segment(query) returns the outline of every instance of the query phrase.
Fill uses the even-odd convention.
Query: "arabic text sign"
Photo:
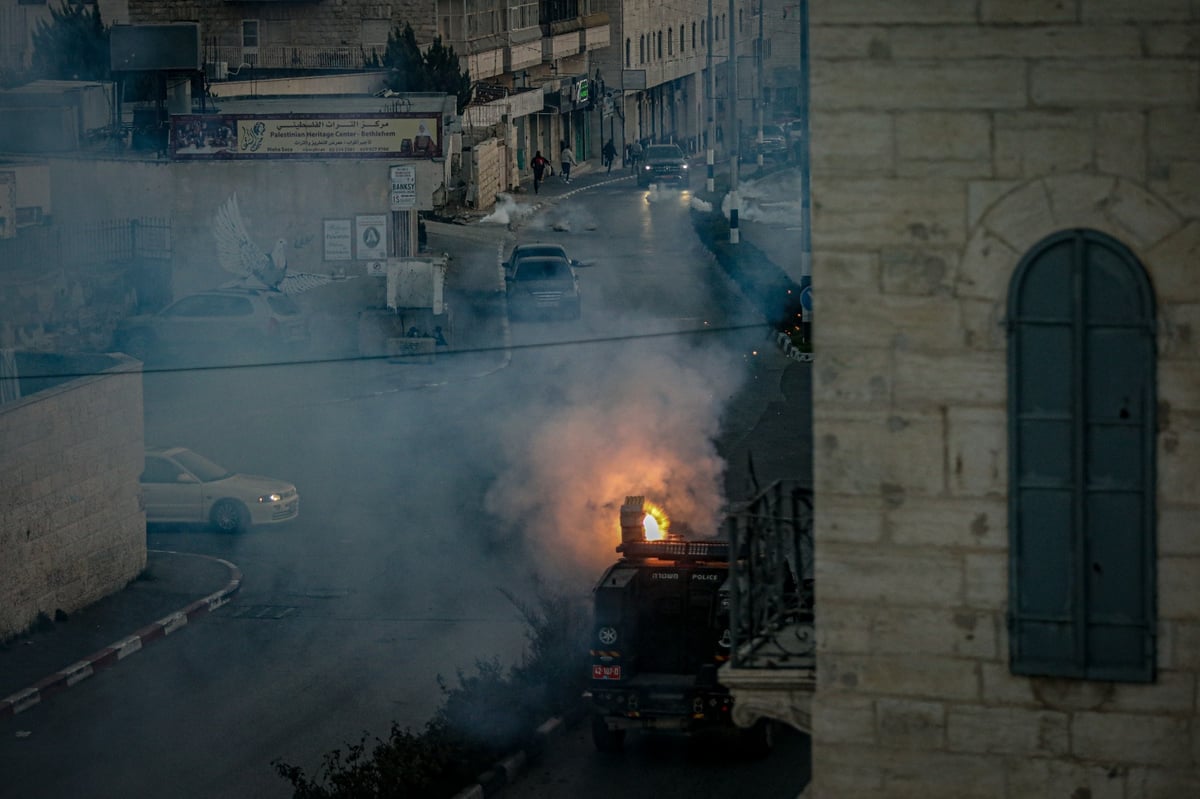
[[[387,258],[387,217],[383,214],[377,215],[359,215],[355,217],[356,237],[356,251],[358,260],[375,260]]]
[[[350,260],[352,255],[351,219],[325,219],[324,224],[324,260]]]
[[[212,116],[188,115],[172,116],[172,153],[175,158],[263,158],[380,156],[426,158],[442,155],[440,116],[424,114],[349,114],[273,115],[254,114]]]

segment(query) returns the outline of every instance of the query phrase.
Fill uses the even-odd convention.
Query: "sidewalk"
[[[190,621],[222,606],[240,588],[241,572],[234,564],[212,557],[161,550],[149,550],[146,569],[125,588],[61,620],[43,622],[30,633],[0,645],[0,718],[19,713],[129,656],[158,639],[178,631]]]

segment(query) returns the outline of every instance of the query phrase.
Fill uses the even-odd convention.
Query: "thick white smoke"
[[[724,402],[740,383],[739,359],[727,352],[693,348],[675,339],[663,338],[597,345],[598,361],[578,360],[564,367],[559,388],[546,402],[511,411],[522,422],[508,426],[503,442],[506,465],[485,499],[486,509],[520,533],[541,566],[559,573],[594,577],[615,557],[614,548],[619,542],[619,508],[627,495],[642,495],[664,508],[676,529],[685,523],[692,538],[718,535],[722,517],[724,464],[714,446]]]

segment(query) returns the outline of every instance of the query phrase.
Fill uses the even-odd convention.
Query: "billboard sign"
[[[171,115],[170,144],[172,158],[182,160],[268,159],[279,158],[380,157],[423,159],[442,155],[442,128],[440,115],[427,113],[348,113],[342,114]]]

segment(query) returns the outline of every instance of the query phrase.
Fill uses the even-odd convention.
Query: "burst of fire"
[[[662,508],[651,502],[647,501],[643,507],[645,514],[643,522],[645,540],[650,541],[662,540],[668,535],[670,522],[669,518]]]

